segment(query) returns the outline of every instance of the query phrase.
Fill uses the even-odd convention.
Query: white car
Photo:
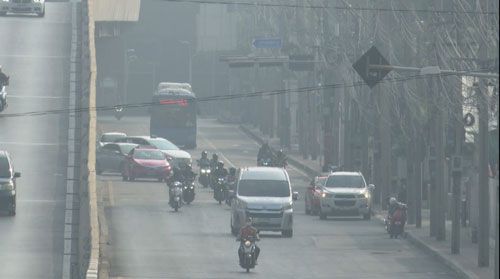
[[[363,176],[360,172],[332,172],[328,177],[322,188],[322,193],[320,199],[320,210],[319,215],[322,220],[326,219],[328,215],[362,215],[365,220],[371,219],[372,203],[372,192],[376,186],[372,184],[367,185]]]
[[[45,14],[45,0],[0,0],[0,15],[3,16],[9,13],[35,14],[40,17],[43,17]]]

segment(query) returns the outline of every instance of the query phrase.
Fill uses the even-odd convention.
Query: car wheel
[[[293,236],[293,229],[289,229],[291,230],[284,230],[282,231],[282,235],[283,237],[287,237],[289,238]]]
[[[371,209],[369,209],[368,213],[364,214],[363,215],[363,219],[366,220],[370,220],[371,218]]]
[[[15,216],[16,214],[16,203],[14,202],[11,207],[11,209],[10,209],[8,214],[10,215],[8,216]]]
[[[44,17],[45,13],[45,11],[42,12],[37,14],[39,18],[40,17]]]

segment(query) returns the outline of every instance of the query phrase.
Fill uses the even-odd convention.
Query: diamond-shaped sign
[[[386,76],[391,70],[389,69],[377,69],[368,66],[372,65],[376,65],[389,66],[389,62],[385,59],[375,46],[372,46],[369,50],[358,59],[353,65],[353,67],[369,87],[372,88]]]

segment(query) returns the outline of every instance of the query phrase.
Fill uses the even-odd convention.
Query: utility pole
[[[444,118],[444,114],[442,110],[443,98],[443,90],[441,78],[437,76],[438,88],[436,92],[436,98],[437,112],[436,123],[437,123],[435,132],[436,134],[436,174],[437,205],[436,218],[437,223],[436,238],[439,242],[445,240],[446,236],[446,229],[445,225],[446,220],[445,216],[446,208],[445,209],[446,201],[446,194],[445,196],[447,186],[445,182],[445,139],[444,135],[445,131]]]
[[[461,119],[462,115],[462,99],[461,92],[458,92],[457,96],[459,101],[455,104],[455,108],[453,109],[455,133],[454,148],[455,148],[454,152],[455,154],[452,159],[453,198],[452,223],[451,246],[451,254],[460,254],[460,223],[461,193],[461,189],[462,167],[463,167],[462,160],[462,143],[464,140],[464,128],[462,122],[456,119]],[[460,84],[461,80],[459,80]]]
[[[387,95],[387,91],[382,91],[379,85],[376,91],[378,95],[381,111],[379,119],[380,130],[380,156],[381,184],[381,191],[382,207],[384,210],[387,209],[387,201],[390,194],[390,190],[392,177],[391,170],[391,141],[390,112],[389,99]]]
[[[487,88],[485,79],[480,79],[479,82],[478,98],[479,130],[479,142],[478,146],[479,150],[478,174],[479,203],[478,250],[478,267],[485,267],[489,266],[489,236],[490,238],[489,232],[490,228],[489,223],[489,183],[488,162],[488,115],[487,92]],[[484,62],[487,57],[487,46],[484,39],[480,39],[479,46],[479,59]],[[488,0],[480,0],[481,11],[488,11]],[[483,15],[479,16],[484,20]]]

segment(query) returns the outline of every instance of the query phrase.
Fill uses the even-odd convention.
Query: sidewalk
[[[468,227],[466,228],[461,227],[461,235],[460,254],[456,255],[451,255],[451,221],[446,222],[446,241],[438,241],[429,236],[429,210],[423,210],[422,215],[422,228],[417,228],[413,225],[406,225],[406,239],[416,246],[430,254],[443,264],[447,266],[463,278],[479,279],[477,278],[493,279],[495,262],[494,251],[494,240],[490,240],[490,267],[479,268],[477,265],[477,259],[478,245],[472,243]],[[303,159],[297,150],[286,150],[289,163],[295,167],[303,171],[312,177],[321,173],[321,165],[319,161]],[[262,134],[259,130],[249,126],[241,125],[241,130],[254,140],[261,144],[267,140],[273,149],[279,149],[279,139],[272,139]],[[375,217],[383,223],[386,212],[375,209]]]

